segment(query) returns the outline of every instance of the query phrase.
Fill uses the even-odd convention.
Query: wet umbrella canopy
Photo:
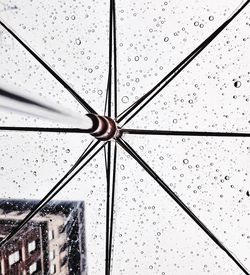
[[[225,0],[221,1],[184,0],[168,1],[100,1],[96,0],[76,1],[2,1],[0,3],[0,65],[0,142],[1,161],[0,218],[0,266],[2,274],[86,274],[250,274],[250,167],[250,84],[249,53],[250,1]],[[28,238],[27,253],[45,251],[36,259],[23,252],[26,248],[14,252],[15,243],[26,239],[30,227],[40,232],[40,245],[34,248]],[[79,264],[76,272],[71,265],[72,259],[68,255],[74,255],[76,263],[84,259],[84,265]],[[60,230],[51,231],[55,223]],[[60,242],[65,235],[65,245]]]

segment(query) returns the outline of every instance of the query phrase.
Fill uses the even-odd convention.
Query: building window
[[[34,262],[29,268],[29,273],[32,274],[37,270],[37,262]]]
[[[60,248],[60,253],[64,252],[68,247],[68,244],[65,242]]]
[[[55,250],[51,251],[49,253],[49,259],[52,260],[55,258]]]
[[[62,226],[61,224],[58,228],[58,232],[60,233],[63,233],[64,232],[65,226],[63,223]]]
[[[20,253],[21,252],[17,251],[15,252],[11,254],[10,254],[8,259],[9,261],[9,265],[13,265],[14,264],[20,260]]]
[[[56,272],[56,265],[51,265],[50,268],[50,274],[55,274]]]
[[[48,235],[48,237],[49,241],[53,239],[54,239],[54,231],[53,230],[49,230]]]
[[[64,257],[61,261],[60,266],[61,264],[61,267],[65,265],[66,264],[68,260],[68,256],[67,255],[65,256]]]
[[[28,252],[30,253],[34,251],[35,249],[36,251],[36,241],[35,240],[31,242],[28,244]]]

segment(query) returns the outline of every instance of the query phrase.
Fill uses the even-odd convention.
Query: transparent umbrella
[[[47,1],[37,2],[0,1],[1,80],[0,85],[1,188],[0,219],[0,270],[1,274],[230,274],[250,274],[249,169],[249,60],[249,1],[115,1]]]

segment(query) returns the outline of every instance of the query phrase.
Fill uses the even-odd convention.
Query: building
[[[85,231],[84,220],[84,202],[52,201],[45,206],[32,220],[5,245],[0,250],[0,275],[36,275],[40,274],[71,275],[87,275],[86,264]],[[2,239],[10,233],[13,229],[30,211],[39,201],[17,200],[0,200],[0,239]]]

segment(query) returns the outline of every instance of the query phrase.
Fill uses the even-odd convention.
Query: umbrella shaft
[[[43,118],[51,120],[57,122],[70,125],[82,129],[92,131],[93,127],[93,119],[87,116],[80,116],[79,113],[73,113],[70,111],[65,111],[65,109],[59,109],[58,106],[44,102],[39,98],[35,98],[22,91],[8,85],[0,83],[0,108],[8,109],[8,110],[21,113]]]

